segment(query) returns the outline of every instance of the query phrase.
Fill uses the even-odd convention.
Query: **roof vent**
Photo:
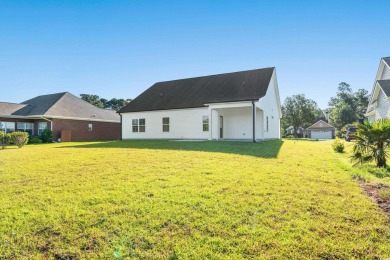
[[[160,93],[160,97],[164,96],[163,95],[163,93]]]
[[[95,113],[94,115],[90,116],[92,117],[96,117]]]
[[[242,83],[243,87],[245,85],[245,81],[243,81]]]

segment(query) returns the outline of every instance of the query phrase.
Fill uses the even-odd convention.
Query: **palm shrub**
[[[355,165],[360,164],[371,162],[373,161],[376,162],[377,167],[387,167],[386,159],[388,155],[388,149],[390,145],[390,119],[382,119],[371,123],[365,121],[364,123],[356,125],[358,126],[357,132],[354,136],[355,138],[355,142],[353,148],[353,155],[351,156],[351,160],[356,162]]]
[[[29,139],[29,134],[26,132],[22,132],[16,131],[18,132],[13,132],[11,135],[12,141],[14,144],[20,148],[27,144],[27,143]]]

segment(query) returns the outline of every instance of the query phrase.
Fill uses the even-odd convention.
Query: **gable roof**
[[[206,104],[213,103],[247,101],[257,100],[265,96],[273,74],[274,68],[259,69],[221,74],[199,77],[162,82],[156,83],[141,94],[126,106],[119,111],[119,113],[173,109],[202,107]]]
[[[390,96],[390,80],[378,80],[377,82],[387,96]]]
[[[42,116],[56,118],[68,118],[98,121],[105,121],[120,122],[120,117],[116,112],[111,110],[101,109],[67,92],[59,93],[39,96],[25,101],[20,104],[6,105],[3,110],[0,102],[0,115],[31,117],[37,117]]]
[[[382,58],[389,67],[390,67],[390,57],[385,57],[383,58]]]
[[[334,129],[334,127],[328,123],[324,122],[326,121],[320,120],[318,121],[312,125],[305,129],[308,129],[306,130],[315,129]]]

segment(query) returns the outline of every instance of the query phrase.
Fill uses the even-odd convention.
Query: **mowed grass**
[[[0,151],[0,258],[55,258],[59,259],[86,258],[209,259],[272,258],[321,258],[325,259],[348,258],[390,258],[390,228],[388,218],[365,194],[351,176],[352,168],[345,162],[346,157],[333,152],[329,141],[312,141],[276,140],[259,143],[219,142],[130,141],[99,143],[68,143],[44,145],[32,145],[19,149],[13,147]]]

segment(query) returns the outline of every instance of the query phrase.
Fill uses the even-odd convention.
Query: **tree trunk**
[[[386,161],[386,157],[384,156],[382,157],[378,157],[377,160],[377,167],[384,168],[388,167],[387,166]],[[382,143],[378,143],[377,148],[382,152],[378,154],[380,154],[384,155],[384,150],[383,152],[384,146],[384,144]]]
[[[377,162],[377,167],[382,168],[386,168],[387,166],[386,162],[386,158],[378,157]]]

